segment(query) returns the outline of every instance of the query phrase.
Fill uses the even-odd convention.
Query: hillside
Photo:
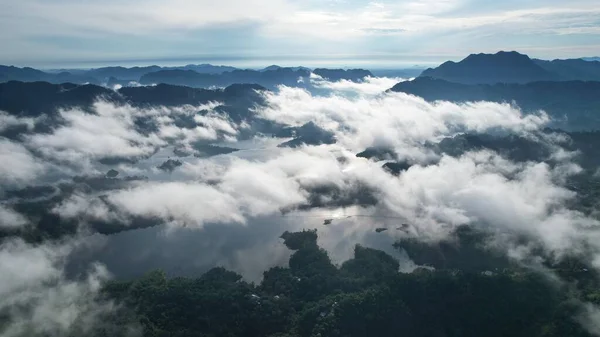
[[[434,101],[443,100],[457,102],[489,101],[494,102],[515,103],[526,112],[535,112],[542,109],[558,120],[564,120],[560,126],[569,129],[592,129],[600,126],[600,82],[570,81],[538,82],[519,84],[469,85],[449,82],[444,80],[425,77],[420,77],[412,81],[401,82],[394,86],[390,91],[403,92],[421,97],[428,101]]]
[[[424,71],[420,77],[429,77],[457,83],[468,84],[522,83],[538,81],[550,81],[560,79],[557,75],[543,68],[527,56],[516,52],[501,52],[494,54],[473,54],[459,62],[448,61],[436,68],[431,68]]]

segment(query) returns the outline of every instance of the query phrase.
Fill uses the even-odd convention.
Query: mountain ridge
[[[421,97],[427,101],[447,101],[459,103],[485,101],[510,104],[515,103],[526,113],[536,113],[543,110],[553,117],[558,126],[567,129],[586,130],[600,127],[600,81],[540,81],[521,84],[515,83],[478,84],[474,85],[455,83],[440,79],[428,77],[419,77],[412,81],[400,82],[388,91],[405,93]]]
[[[218,87],[225,87],[237,83],[255,83],[266,87],[273,88],[282,84],[290,86],[304,86],[313,70],[305,67],[290,67],[270,66],[261,70],[243,69],[227,66],[214,66],[209,64],[191,65],[177,67],[162,67],[158,66],[134,67],[128,68],[119,66],[98,68],[87,70],[74,70],[62,69],[55,72],[46,72],[29,67],[22,68],[11,66],[0,66],[0,82],[16,81],[31,82],[42,81],[57,84],[65,83],[90,84],[109,86],[128,86],[136,83],[147,84],[157,84],[161,83],[203,88]],[[320,76],[335,81],[343,79],[355,81],[360,81],[368,76],[374,76],[369,70],[361,69],[332,69],[318,68],[314,71]]]
[[[554,75],[537,64],[526,55],[513,51],[509,52],[501,51],[495,54],[471,54],[464,59],[458,62],[448,61],[436,68],[431,68],[424,70],[420,77],[428,77],[442,79],[451,82],[466,84],[520,83],[525,83],[534,81],[553,80],[558,80],[558,76]]]
[[[448,61],[435,68],[430,68],[423,71],[420,77],[430,77],[456,83],[465,84],[525,83],[545,81],[566,81],[577,80],[600,81],[600,63],[592,60],[574,59],[558,60],[547,60],[533,59],[526,55],[513,51],[501,51],[494,54],[479,53],[470,55],[458,62]]]

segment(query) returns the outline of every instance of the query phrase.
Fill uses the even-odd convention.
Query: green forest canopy
[[[118,319],[121,325],[135,323],[142,327],[145,336],[297,336],[301,337],[332,336],[512,336],[591,336],[577,321],[581,301],[599,302],[597,275],[573,259],[551,267],[566,280],[576,281],[558,285],[539,273],[523,268],[488,250],[482,244],[485,237],[463,226],[449,241],[433,245],[407,240],[398,242],[396,247],[405,250],[420,263],[436,268],[419,268],[411,273],[399,273],[399,262],[384,252],[356,245],[353,258],[338,267],[332,263],[326,251],[318,246],[316,230],[282,234],[286,247],[294,251],[287,268],[275,267],[265,272],[261,284],[246,283],[239,274],[216,267],[199,278],[168,278],[163,271],[153,271],[134,281],[113,281],[106,285],[103,295],[122,304]],[[98,330],[100,334],[109,335],[107,330]]]

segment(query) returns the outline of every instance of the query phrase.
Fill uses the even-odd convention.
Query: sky
[[[67,66],[71,65],[177,63],[192,61],[251,66],[267,65],[275,63],[285,65],[358,65],[362,64],[389,65],[427,65],[451,59],[460,59],[471,53],[515,50],[543,59],[568,58],[600,55],[600,9],[596,0],[505,0],[411,0],[389,1],[328,0],[105,0],[0,0],[0,63],[24,66]]]

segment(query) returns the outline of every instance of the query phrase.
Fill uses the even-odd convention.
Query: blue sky
[[[597,0],[560,1],[556,0],[411,0],[389,1],[327,0],[112,0],[0,0],[0,63],[49,67],[112,64],[118,63],[129,64],[208,62],[249,66],[257,66],[275,63],[285,65],[391,65],[428,64],[450,59],[459,59],[473,52],[494,52],[500,50],[515,50],[540,58],[550,59],[600,55],[600,7]]]

